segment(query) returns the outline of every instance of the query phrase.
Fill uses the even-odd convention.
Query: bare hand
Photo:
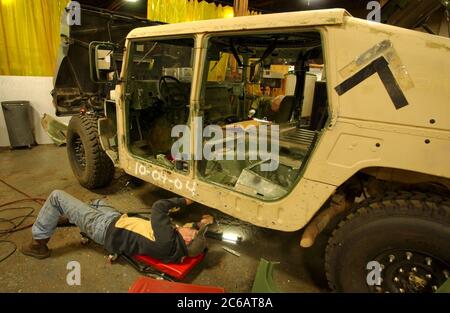
[[[214,219],[213,216],[209,215],[203,215],[201,221],[199,222],[203,225],[209,225],[214,223]]]

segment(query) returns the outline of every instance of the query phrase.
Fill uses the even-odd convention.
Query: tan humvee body
[[[450,148],[450,39],[371,22],[351,17],[344,9],[286,13],[203,21],[141,28],[133,30],[128,36],[127,42],[137,39],[165,38],[188,34],[195,35],[195,59],[190,100],[191,115],[198,109],[200,98],[200,84],[203,68],[202,59],[206,52],[206,37],[211,34],[229,34],[256,31],[314,30],[320,32],[322,38],[329,107],[329,117],[327,125],[320,136],[297,185],[284,197],[276,201],[264,201],[197,179],[195,167],[196,163],[192,160],[188,176],[150,163],[129,153],[125,140],[126,135],[123,85],[117,84],[115,93],[117,114],[118,154],[115,159],[115,165],[131,175],[255,225],[285,231],[295,231],[304,227],[340,186],[357,173],[363,171],[381,179],[399,181],[408,179],[412,181],[431,180],[449,186],[450,172],[449,152]],[[373,75],[359,82],[340,95],[335,88],[379,57],[386,59],[399,87],[407,101],[407,105],[395,102],[389,95],[380,75]],[[123,66],[121,77],[126,77],[127,67]]]

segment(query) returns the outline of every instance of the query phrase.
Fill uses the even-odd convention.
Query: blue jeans
[[[106,231],[111,222],[121,214],[109,206],[104,201],[98,200],[94,201],[89,205],[77,199],[63,191],[55,190],[50,195],[41,209],[37,218],[32,228],[32,233],[33,239],[45,239],[50,238],[56,228],[60,216],[66,216],[70,222],[78,226],[82,232],[90,238],[97,243],[103,245],[105,241]]]

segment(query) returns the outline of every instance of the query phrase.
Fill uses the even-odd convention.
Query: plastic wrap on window
[[[389,40],[384,40],[360,55],[347,65],[338,71],[342,77],[349,77],[360,70],[372,61],[381,56],[384,56],[388,63],[390,68],[403,90],[407,90],[414,87],[414,84],[406,68],[399,57],[391,41]]]

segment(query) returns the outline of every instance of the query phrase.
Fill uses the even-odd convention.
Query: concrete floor
[[[238,245],[228,244],[212,239],[208,239],[210,249],[204,261],[188,275],[185,281],[203,285],[223,286],[227,292],[250,292],[260,258],[281,262],[274,268],[274,279],[280,290],[287,292],[323,292],[328,290],[324,275],[323,256],[326,236],[321,236],[313,248],[303,249],[298,246],[301,232],[287,233],[256,227],[199,204],[194,204],[189,209],[174,216],[174,221],[181,223],[190,220],[197,220],[203,213],[213,214],[220,223],[214,227],[217,231],[232,230],[243,236],[244,241]],[[18,251],[0,264],[0,292],[126,292],[130,286],[140,275],[129,265],[121,260],[111,265],[107,261],[105,253],[102,247],[91,244],[87,246],[81,246],[78,228],[72,227],[65,227],[57,229],[49,244],[52,251],[52,257],[45,260],[38,260],[24,256]],[[89,191],[79,185],[72,173],[67,159],[65,147],[59,148],[52,145],[41,145],[28,150],[0,149],[0,178],[31,196],[46,198],[53,189],[63,190],[84,201],[100,198],[104,198],[121,212],[137,211],[150,207],[155,200],[172,196],[172,194],[147,183],[136,184],[129,176],[116,171],[116,178],[112,184],[104,189]],[[71,261],[78,261],[81,266],[81,286],[70,286],[66,284],[67,264]],[[25,197],[0,182],[0,204],[24,198]],[[0,237],[0,241],[6,239],[15,242],[18,247],[30,239],[30,228],[6,236]],[[0,259],[12,250],[10,244],[0,242]],[[32,201],[13,206],[32,206],[36,215],[40,206]],[[0,218],[11,217],[21,215],[16,211],[0,212]],[[242,254],[239,258],[222,249],[226,246]],[[10,225],[0,222],[0,230]]]

